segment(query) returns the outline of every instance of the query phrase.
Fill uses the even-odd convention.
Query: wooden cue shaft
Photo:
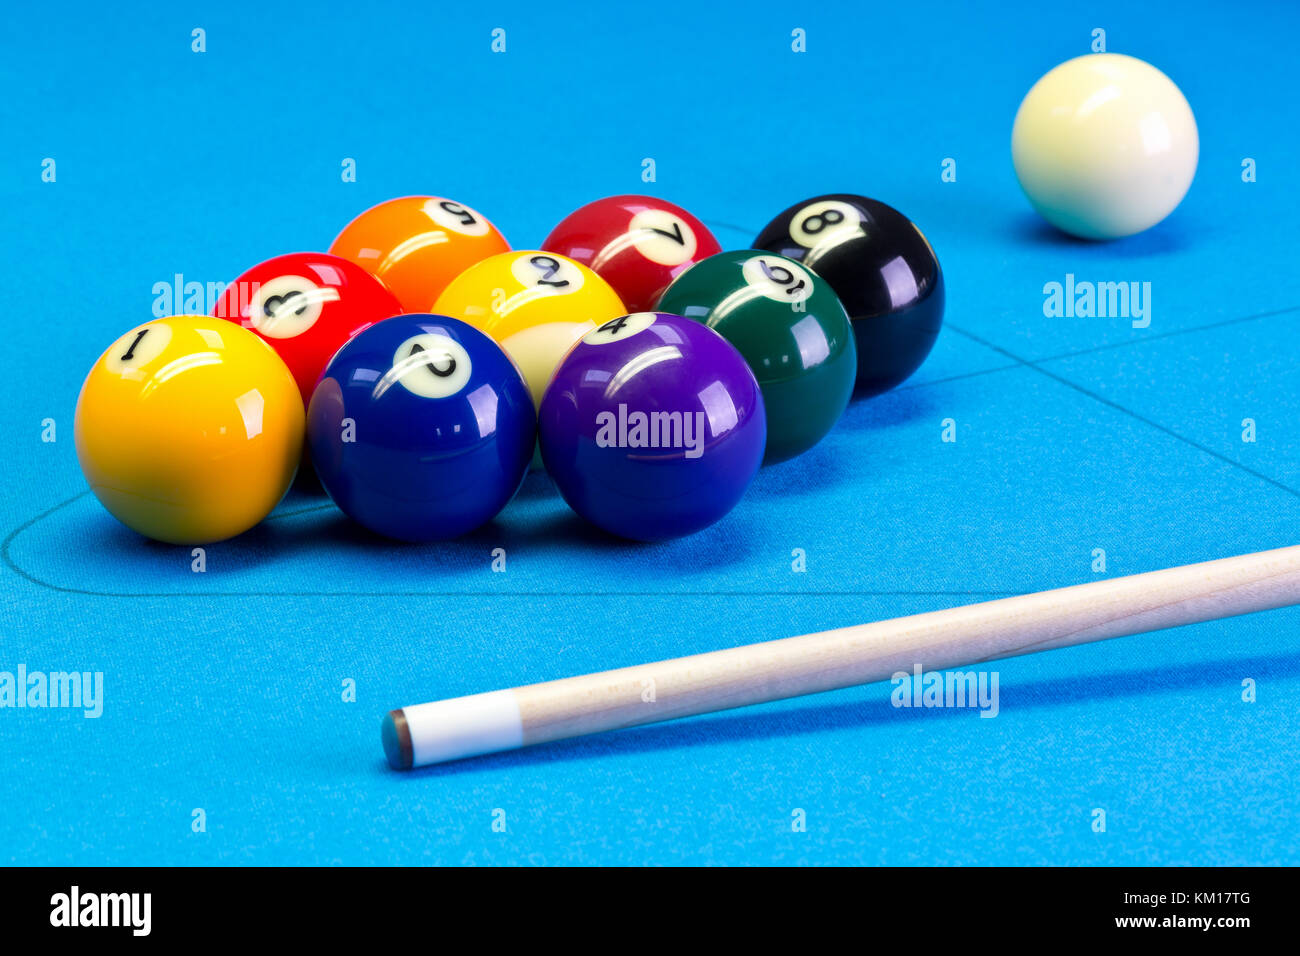
[[[1300,604],[1300,545],[855,626],[404,708],[385,717],[383,738],[390,763],[401,768],[870,683],[921,666],[923,670],[939,670]]]

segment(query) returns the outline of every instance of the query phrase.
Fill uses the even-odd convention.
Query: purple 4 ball
[[[540,447],[545,466],[568,504],[580,515],[610,533],[635,540],[656,541],[690,534],[715,523],[733,508],[757,472],[765,451],[766,425],[759,384],[741,356],[724,338],[706,326],[671,314],[645,312],[616,318],[587,333],[563,359],[542,400],[539,417]]]

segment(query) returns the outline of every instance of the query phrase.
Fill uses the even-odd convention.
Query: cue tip
[[[403,709],[399,708],[390,712],[384,716],[381,727],[381,737],[383,746],[389,765],[395,770],[404,770],[411,769],[413,762],[413,752],[409,726]]]
[[[503,690],[408,706],[390,712],[382,722],[381,737],[389,765],[399,770],[521,747],[523,743],[523,719],[513,690]]]

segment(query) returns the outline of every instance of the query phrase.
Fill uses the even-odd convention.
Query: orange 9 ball
[[[510,249],[504,237],[485,217],[466,205],[443,197],[414,196],[389,200],[364,211],[344,228],[330,248],[331,253],[352,261],[384,281],[402,303],[404,313],[425,313],[450,281],[477,262]]]
[[[557,225],[542,245],[544,251],[559,253],[586,265],[612,287],[631,313],[653,310],[665,288],[679,275],[695,263],[721,252],[720,244],[703,223],[685,209],[658,198],[624,194],[597,200],[578,209]]]
[[[307,406],[320,375],[332,356],[355,335],[377,322],[403,311],[396,297],[381,282],[364,269],[341,257],[323,253],[297,253],[272,258],[246,271],[227,287],[213,314],[251,330],[271,346],[288,367]]]

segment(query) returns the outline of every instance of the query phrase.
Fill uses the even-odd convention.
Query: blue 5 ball
[[[308,433],[312,458],[323,487],[343,512],[372,531],[403,541],[446,540],[471,531],[494,518],[519,489],[533,454],[536,431],[535,409],[524,379],[509,358],[488,336],[460,320],[429,314],[406,314],[381,321],[355,336],[331,359],[314,391],[308,411]]]

